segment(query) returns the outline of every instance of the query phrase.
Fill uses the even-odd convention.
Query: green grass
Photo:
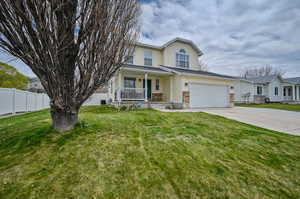
[[[0,119],[0,198],[18,198],[22,199],[29,198],[43,199],[72,198],[80,199],[91,198],[149,199],[160,198],[235,198],[290,198],[300,199],[300,137],[278,133],[219,117],[203,113],[165,113],[154,111],[143,111],[119,112],[111,108],[88,107],[82,109],[80,116],[81,123],[72,131],[64,133],[57,133],[52,128],[48,111],[44,111]]]
[[[246,107],[261,108],[277,109],[282,110],[293,111],[300,112],[300,104],[236,104],[236,106]]]

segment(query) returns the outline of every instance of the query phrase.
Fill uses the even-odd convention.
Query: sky
[[[176,37],[181,37],[194,41],[205,54],[200,58],[202,62],[208,65],[210,71],[213,72],[231,75],[238,75],[247,68],[259,67],[268,64],[281,69],[287,72],[285,77],[291,77],[300,76],[300,0],[195,0],[140,0],[142,4],[141,27],[141,32],[140,41],[148,44],[161,45]],[[20,72],[30,76],[34,76],[29,67],[19,61],[11,61],[10,64],[15,66]],[[7,62],[13,58],[0,52],[0,61]]]

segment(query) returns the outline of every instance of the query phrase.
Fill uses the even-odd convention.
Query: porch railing
[[[145,100],[145,89],[143,88],[120,88],[122,89],[118,89],[117,94],[119,98],[119,99],[124,100]]]

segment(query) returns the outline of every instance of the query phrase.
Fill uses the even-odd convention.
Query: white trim
[[[145,97],[145,102],[148,102],[148,75],[146,72],[144,78],[145,84],[144,82],[145,86],[145,91],[144,89],[145,95],[144,93]]]
[[[136,69],[126,68],[121,68],[122,71],[132,71],[137,72],[150,73],[159,74],[172,75],[172,73],[166,72],[161,71],[161,72],[153,70],[149,69],[151,70]],[[150,66],[145,66],[148,67]]]
[[[231,78],[226,78],[215,76],[204,75],[198,74],[183,73],[181,73],[181,75],[192,76],[196,76],[200,77],[198,76],[202,77],[214,79],[219,79],[226,80],[235,81],[235,79]]]
[[[158,46],[146,44],[139,42],[135,43],[135,45],[143,47],[146,47],[159,50],[162,50],[166,48],[172,44],[178,41],[181,42],[191,45],[193,49],[197,52],[198,56],[202,56],[203,54],[203,53],[193,41],[177,37],[178,38],[174,38],[174,39],[169,41],[163,45],[162,46]]]
[[[188,69],[190,69],[190,64],[191,66],[190,61],[190,57],[188,53],[186,52],[188,51],[183,48],[180,48],[177,52],[176,50],[175,57],[175,64],[177,68]],[[185,56],[189,57],[188,58],[187,63],[188,63],[188,67],[183,67],[177,66],[177,54]],[[179,52],[182,50],[186,51],[184,52],[186,53]]]
[[[167,68],[163,66],[160,66],[161,69],[172,72],[179,75],[191,76],[202,77],[214,79],[218,79],[235,81],[238,79],[232,78],[228,78],[216,76],[205,75],[201,74],[196,74],[181,72],[175,71],[177,70],[172,70],[171,68]],[[176,68],[185,70],[196,71],[197,73],[197,70],[185,69],[186,68],[173,67]]]

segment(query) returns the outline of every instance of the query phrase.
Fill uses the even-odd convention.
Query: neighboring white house
[[[30,81],[27,86],[27,90],[34,92],[43,93],[44,91],[44,89],[39,79],[37,78],[31,78]]]
[[[283,79],[277,75],[268,76],[249,78],[241,78],[237,80],[234,84],[235,92],[235,101],[238,103],[246,103],[244,102],[253,103],[263,103],[267,100],[274,102],[291,102],[300,101],[300,77],[296,78]]]
[[[116,104],[129,103],[133,103],[146,104],[144,102],[156,104],[176,104],[185,107],[191,107],[195,108],[202,107],[230,107],[233,101],[230,95],[230,87],[236,79],[234,77],[209,72],[201,71],[200,68],[199,57],[203,55],[202,51],[195,45],[192,41],[180,38],[176,38],[161,46],[155,46],[146,44],[138,43],[133,56],[128,58],[127,64],[124,65],[112,79],[109,84],[109,98],[111,102]]]

